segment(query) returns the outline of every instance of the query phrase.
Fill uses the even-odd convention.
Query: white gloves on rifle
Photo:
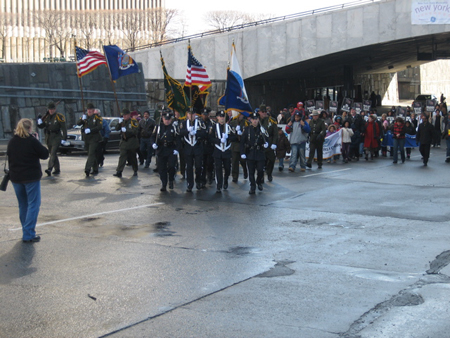
[[[85,134],[89,134],[91,132],[90,128],[87,128],[83,131],[85,131]]]
[[[119,118],[119,123],[122,123],[123,122],[123,118]]]
[[[158,147],[158,146],[155,142],[152,146],[152,148],[156,150]]]
[[[177,155],[180,153],[176,150],[174,150],[173,153],[173,155]]]
[[[222,133],[222,138],[227,139],[228,138],[228,134],[226,133]]]
[[[246,155],[244,154],[242,154],[241,157],[241,159],[246,159]]]
[[[65,146],[69,146],[70,144],[70,142],[63,140],[61,140],[61,145]]]
[[[238,124],[238,126],[236,126],[236,130],[238,133],[241,129],[241,128]]]
[[[237,131],[237,133],[240,137],[242,135],[242,131],[238,130],[240,131]]]
[[[122,132],[126,132],[126,127],[122,127],[121,130]]]
[[[43,122],[43,121],[40,117],[37,121],[37,122],[40,126]]]
[[[188,132],[192,132],[194,130],[194,126],[190,126],[188,130],[190,131]]]
[[[274,150],[278,147],[277,146],[276,144],[272,144],[271,147],[272,150]]]
[[[264,148],[268,148],[269,144],[267,142],[264,144]]]
[[[86,120],[87,118],[86,114],[83,114],[82,116],[82,120]]]
[[[221,143],[225,144],[226,142],[226,138],[221,138]]]
[[[196,130],[193,130],[189,132],[190,134],[190,135],[194,136],[196,134]]]

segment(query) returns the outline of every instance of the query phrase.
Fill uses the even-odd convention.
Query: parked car
[[[84,146],[84,142],[82,139],[81,126],[74,125],[71,129],[67,130],[67,145],[61,145],[58,150],[65,155],[74,151],[85,151]],[[118,150],[121,136],[120,131],[116,131],[115,128],[119,121],[119,117],[103,117],[103,123],[108,123],[110,127],[111,131],[109,140],[106,147],[106,150]]]

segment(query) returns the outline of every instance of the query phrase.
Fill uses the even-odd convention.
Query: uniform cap
[[[47,106],[48,109],[55,109],[56,107],[54,102],[52,101],[50,101]]]
[[[93,103],[88,103],[87,105],[87,109],[95,109],[95,105],[94,107]]]
[[[259,112],[259,108],[258,110],[257,108],[254,113],[250,115],[250,118],[255,119],[259,119],[259,116],[257,112],[256,111],[257,109]]]
[[[171,119],[172,117],[172,116],[169,112],[165,112],[167,113],[162,114],[162,117],[167,120]]]
[[[262,104],[263,105],[260,105],[259,109],[261,110],[259,111],[266,112],[266,105]]]
[[[122,116],[130,114],[130,111],[128,109],[124,108],[122,111]]]
[[[224,112],[223,110],[219,112],[218,111],[217,116],[224,117],[226,116],[225,110]]]

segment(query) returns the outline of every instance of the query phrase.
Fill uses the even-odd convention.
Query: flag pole
[[[191,83],[189,89],[190,87],[189,93],[190,93],[189,97],[190,103],[189,101],[190,107],[191,108],[189,108],[192,115],[193,110],[192,95],[192,69],[191,71]],[[191,51],[190,42],[190,38],[188,41],[188,60],[189,58],[189,53],[193,53]],[[189,60],[188,61],[189,63]]]
[[[104,49],[104,46],[102,46],[104,53],[108,68],[108,72],[110,76],[110,80],[112,85],[115,99],[118,113],[119,117],[121,115],[120,112],[120,108],[119,104],[115,87],[114,81],[112,80],[111,69],[109,63],[108,56],[107,58],[106,53]]]
[[[80,91],[81,95],[82,107],[83,115],[85,112],[85,106],[83,88],[82,83],[82,79],[80,76],[79,68],[77,63],[78,61],[76,50],[76,37],[74,37],[74,49],[76,64],[77,74],[79,81]]]

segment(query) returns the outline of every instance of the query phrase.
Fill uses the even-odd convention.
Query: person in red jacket
[[[368,116],[368,121],[365,126],[364,137],[364,149],[366,162],[368,160],[369,152],[371,160],[373,160],[375,150],[377,149],[379,145],[380,129],[378,123],[376,123],[376,119],[378,118],[373,114]]]

